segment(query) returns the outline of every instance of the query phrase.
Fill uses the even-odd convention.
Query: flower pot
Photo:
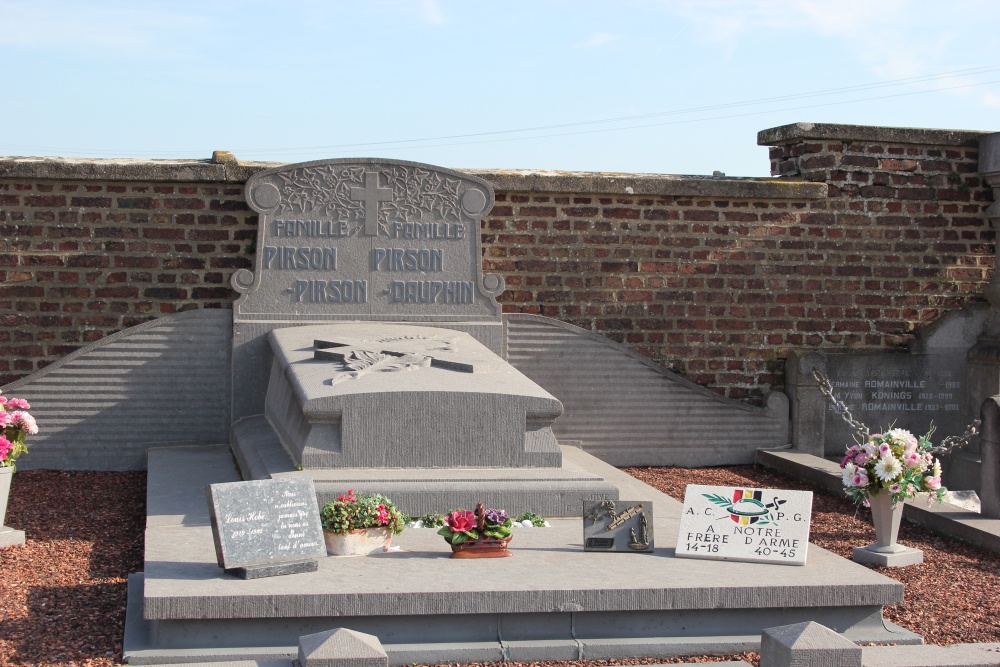
[[[0,526],[5,525],[5,517],[13,473],[14,469],[13,466],[0,466]]]
[[[457,545],[448,542],[452,550],[451,558],[495,558],[512,556],[513,554],[507,550],[507,546],[513,536],[501,539],[486,537],[470,540]]]
[[[378,528],[358,529],[344,533],[335,533],[328,531],[324,531],[324,537],[328,554],[332,556],[347,556],[366,555],[388,551],[393,534],[389,528]]]
[[[897,543],[897,536],[903,511],[904,503],[900,501],[894,503],[888,490],[884,490],[876,495],[868,497],[876,535],[876,543],[868,547],[869,550],[878,553],[892,553],[907,550],[904,546]]]

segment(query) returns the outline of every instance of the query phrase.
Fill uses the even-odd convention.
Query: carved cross
[[[364,236],[376,236],[378,232],[378,202],[393,200],[393,192],[391,188],[378,188],[378,172],[372,171],[365,171],[365,187],[352,187],[350,197],[352,201],[360,201],[364,203],[365,212],[364,225]]]
[[[461,372],[473,373],[493,370],[489,364],[478,358],[463,357],[457,353],[457,338],[438,336],[404,336],[387,338],[367,339],[344,337],[328,340],[315,340],[314,359],[339,361],[343,366],[343,372],[329,381],[332,385],[348,379],[356,379],[373,372],[415,370],[432,367]]]

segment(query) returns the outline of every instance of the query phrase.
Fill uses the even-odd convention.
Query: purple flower
[[[485,518],[488,523],[497,524],[503,524],[509,517],[505,510],[489,509],[485,511]]]

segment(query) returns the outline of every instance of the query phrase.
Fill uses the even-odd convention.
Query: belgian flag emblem
[[[734,489],[731,505],[729,509],[731,519],[742,526],[754,524],[770,512],[762,501],[762,490],[742,489]]]

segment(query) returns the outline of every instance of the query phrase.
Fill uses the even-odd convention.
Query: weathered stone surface
[[[765,629],[761,639],[761,667],[803,667],[807,666],[838,667],[862,667],[862,649],[851,641],[834,631],[818,623],[811,621],[784,626]]]
[[[762,130],[757,135],[757,145],[772,146],[795,142],[805,139],[821,139],[894,143],[904,143],[943,146],[976,146],[981,137],[989,132],[941,129],[867,126],[821,123],[804,123],[800,122]]]
[[[676,555],[693,558],[801,565],[806,565],[809,530],[811,523],[812,492],[771,489],[761,489],[695,485],[687,485],[680,522]]]

